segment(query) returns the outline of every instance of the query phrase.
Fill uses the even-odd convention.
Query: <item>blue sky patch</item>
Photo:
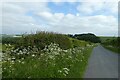
[[[52,11],[52,13],[64,13],[65,15],[69,13],[72,14],[77,15],[75,14],[79,12],[77,10],[76,7],[79,6],[77,5],[81,3],[72,3],[74,4],[66,2],[62,3],[62,2],[58,4],[58,5],[52,2],[50,2],[49,1],[48,6]]]

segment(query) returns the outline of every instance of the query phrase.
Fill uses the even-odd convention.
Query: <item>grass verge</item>
[[[88,49],[84,50],[85,55],[84,53],[84,57],[85,56],[83,61],[81,63],[77,63],[74,65],[77,65],[73,68],[73,72],[68,76],[71,78],[83,78],[86,68],[88,64],[88,60],[91,54],[94,47],[89,47],[91,48],[86,48]]]
[[[104,45],[102,46],[109,50],[116,53],[120,54],[120,48],[110,46],[106,46]]]
[[[4,54],[5,56],[3,60],[2,66],[3,70],[3,78],[82,78],[83,75],[85,71],[88,61],[88,59],[91,53],[94,46],[90,46],[78,48],[78,47],[71,49],[66,50],[62,50],[58,47],[52,46],[51,45],[41,53],[37,52],[37,54],[34,52],[35,48],[32,51],[33,53],[30,52],[30,54],[25,54],[25,52],[21,52],[24,54],[18,55],[22,57],[17,58],[19,57],[16,55],[15,54],[18,54],[19,52],[14,54],[13,52],[14,56],[9,54],[9,55]],[[12,51],[14,52],[15,51],[17,50]]]

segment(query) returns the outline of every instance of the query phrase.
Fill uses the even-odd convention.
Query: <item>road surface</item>
[[[86,69],[86,71],[84,75],[84,78],[118,78],[118,54],[112,52],[106,49],[100,45],[94,48],[92,53],[89,59],[88,65]]]

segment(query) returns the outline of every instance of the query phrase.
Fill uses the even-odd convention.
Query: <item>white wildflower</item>
[[[30,54],[28,51],[27,54]]]
[[[31,76],[27,77],[30,78],[31,78]]]
[[[13,71],[8,71],[11,73]]]
[[[21,60],[18,60],[19,63],[21,63]]]
[[[20,50],[19,53],[22,54],[24,53]]]
[[[16,53],[16,50],[12,51],[15,53]]]
[[[13,60],[15,60],[15,57],[12,57],[14,58],[10,58]]]
[[[12,64],[16,63],[12,60],[11,63]]]
[[[52,59],[55,57],[53,55],[49,55],[49,58]]]
[[[9,67],[11,68],[13,66],[10,65]]]
[[[34,53],[33,55],[32,53],[32,57],[35,57]]]
[[[17,55],[20,55],[20,53],[17,53]]]
[[[63,50],[65,52],[69,52],[67,50]]]
[[[65,75],[67,74],[63,73],[64,76],[67,76]]]
[[[8,46],[11,46],[11,44],[8,44]]]
[[[23,62],[25,61],[21,62],[23,64],[26,62]]]
[[[7,46],[7,44],[4,45]]]
[[[68,56],[68,58],[72,59],[72,56]]]
[[[65,70],[65,74],[68,74],[68,71]]]
[[[13,71],[16,69],[12,68],[12,72]]]
[[[62,71],[60,70],[57,71],[60,73],[62,73]]]
[[[69,71],[69,69],[67,68],[63,68],[63,70]]]
[[[20,58],[23,60],[24,60],[24,58]]]
[[[8,58],[8,61],[12,60],[10,59],[12,58]]]
[[[81,62],[83,61],[81,60],[80,60]]]

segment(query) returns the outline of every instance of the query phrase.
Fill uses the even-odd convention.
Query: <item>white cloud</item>
[[[83,16],[80,16],[80,13],[76,13],[76,15],[70,14],[71,13],[66,14],[62,13],[52,13],[50,9],[48,8],[47,3],[34,3],[30,2],[32,3],[4,3],[3,10],[3,32],[6,33],[19,33],[30,32],[33,30],[40,30],[51,31],[65,33],[79,33],[88,32],[92,32],[98,35],[117,35],[117,18],[111,15],[107,16],[103,15]],[[93,3],[89,4],[87,3],[83,3],[83,7],[79,7],[79,9],[83,9],[83,14],[87,13],[88,12],[93,13],[94,9],[96,11],[102,9],[104,4],[105,3],[98,4],[100,5]],[[109,8],[114,5],[107,4]],[[28,15],[29,12],[32,12],[32,15]],[[86,11],[85,13],[84,11],[85,9]],[[110,10],[114,12],[116,11]],[[86,4],[87,6],[85,6]],[[88,10],[87,9],[88,6]],[[33,15],[35,16],[32,16]]]
[[[51,10],[47,7],[47,3],[45,2],[4,2],[2,6],[3,8],[3,13],[8,13],[11,14],[9,13],[15,14],[19,14],[17,13],[21,14],[24,14],[29,11],[36,13],[39,12],[49,11]]]
[[[26,12],[24,8],[20,6],[15,4],[13,6],[13,3],[3,3],[2,8],[3,6],[3,10],[2,10],[4,15],[4,13],[13,14],[17,14],[20,13],[18,14],[25,13]]]
[[[5,14],[4,16],[3,14],[3,32],[6,33],[11,33],[12,34],[17,33],[21,33],[33,31],[31,30],[38,27],[32,25],[30,25],[32,24],[30,23],[35,24],[35,22],[33,18],[28,16],[25,16],[21,15],[23,16],[17,15],[9,15]]]
[[[42,17],[47,19],[52,18],[52,14],[49,12],[41,12],[37,14]]]
[[[54,14],[55,18],[60,20],[63,19],[64,15],[63,13],[56,13]]]
[[[32,3],[34,2],[26,3],[22,2],[20,3],[16,2],[18,3],[14,2],[10,2],[8,3],[3,3],[2,10],[3,8],[2,13],[2,18],[3,18],[1,22],[2,22],[2,32],[5,33],[12,34],[17,33],[21,33],[28,32],[28,33],[34,30],[34,31],[39,29],[40,30],[45,30],[43,26],[39,25],[36,21],[36,19],[30,15],[26,13],[33,12],[33,14],[37,13],[39,11],[50,11],[50,9],[46,7],[47,5],[47,3]]]
[[[95,13],[101,10],[105,12],[114,13],[112,14],[117,14],[118,10],[118,2],[116,1],[117,2],[112,2],[103,1],[99,2],[81,2],[80,5],[77,6],[77,9],[80,13],[89,14]]]
[[[64,33],[80,33],[87,32],[91,32],[95,33],[99,35],[117,35],[117,29],[118,31],[117,25],[118,27],[117,23],[117,19],[113,16],[95,15],[97,16],[77,16],[70,14],[69,14],[62,16],[62,19],[58,18],[57,20],[56,17],[57,19],[56,15],[52,14],[51,13],[52,17],[48,19],[47,20],[48,26],[50,26],[49,30],[47,31],[52,31]],[[60,13],[56,13],[54,14],[58,14]]]
[[[80,16],[80,14],[78,13],[76,13],[76,16]]]

